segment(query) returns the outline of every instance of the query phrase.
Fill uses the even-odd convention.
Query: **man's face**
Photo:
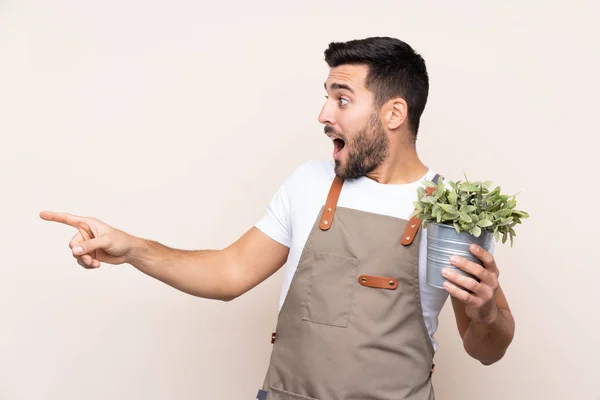
[[[381,164],[388,157],[389,147],[389,141],[377,112],[374,107],[374,97],[372,92],[365,88],[365,83],[368,71],[368,67],[364,65],[342,65],[331,70],[325,85],[327,100],[319,115],[319,121],[325,125],[325,132],[333,141],[334,147],[333,156],[335,163],[335,171],[337,175],[345,179],[354,179],[368,174]]]

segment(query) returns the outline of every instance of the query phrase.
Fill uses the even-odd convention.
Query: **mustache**
[[[325,126],[324,128],[324,132],[325,134],[329,134],[333,133],[341,137],[341,134],[334,129],[333,127],[329,126]]]

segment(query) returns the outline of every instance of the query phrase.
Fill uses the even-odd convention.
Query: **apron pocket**
[[[303,319],[307,321],[339,327],[347,327],[353,301],[359,259],[319,252],[315,252],[310,263],[311,272],[306,291],[306,302]]]
[[[297,394],[286,391],[278,388],[270,387],[270,392],[268,395],[268,400],[318,400],[318,399]]]

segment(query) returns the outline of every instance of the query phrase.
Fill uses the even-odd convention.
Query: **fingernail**
[[[477,245],[473,244],[472,246],[471,244],[471,251],[474,252],[478,252],[478,250],[479,250]]]
[[[450,271],[448,269],[444,269],[442,270],[442,274],[444,277],[448,277],[450,275]]]
[[[83,252],[83,248],[80,246],[75,246],[77,247],[73,248],[73,253],[76,254],[81,254]]]
[[[459,257],[457,256],[452,256],[450,259],[451,262],[454,263],[458,263],[459,261]]]

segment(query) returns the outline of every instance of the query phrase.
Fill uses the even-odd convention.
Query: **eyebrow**
[[[335,82],[330,85],[331,90],[342,89],[348,90],[350,92],[354,94],[354,92],[351,87],[345,84],[335,83]],[[324,87],[325,85],[325,90],[327,90],[327,87],[325,82]]]

